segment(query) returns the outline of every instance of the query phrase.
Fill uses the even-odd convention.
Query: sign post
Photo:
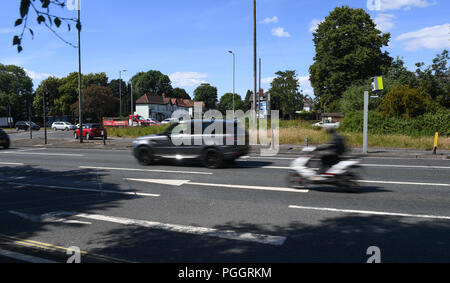
[[[366,91],[364,93],[364,116],[363,137],[363,154],[367,154],[368,152],[368,124],[369,108],[369,104],[370,100],[369,93],[370,92]],[[384,89],[383,77],[379,76],[380,77],[374,77],[372,83],[372,91],[375,92],[380,93],[378,92]],[[378,96],[377,96],[373,98],[378,98]]]

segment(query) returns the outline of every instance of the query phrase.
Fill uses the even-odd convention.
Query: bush
[[[439,132],[441,136],[450,136],[450,111],[445,109],[440,109],[433,113],[427,113],[418,117],[409,119],[405,119],[393,117],[386,117],[377,112],[369,112],[369,133],[382,135],[391,134],[398,134],[416,137],[423,136],[431,136],[438,132]],[[341,124],[340,130],[344,132],[355,132],[362,133],[363,129],[363,111],[356,112],[353,112],[347,115]]]
[[[383,99],[381,105],[381,109],[383,114],[390,117],[396,117],[411,118],[416,117],[422,115],[426,112],[428,105],[431,101],[431,97],[427,94],[416,89],[405,86],[398,85],[393,88]]]

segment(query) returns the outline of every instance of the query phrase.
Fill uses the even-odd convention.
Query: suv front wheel
[[[137,154],[137,158],[139,163],[144,166],[148,166],[152,164],[153,162],[153,156],[150,149],[149,149],[145,147],[141,147],[140,149],[139,147]]]
[[[210,148],[205,151],[203,155],[203,163],[205,167],[212,169],[218,169],[222,167],[224,163],[223,155],[220,151],[216,149]]]

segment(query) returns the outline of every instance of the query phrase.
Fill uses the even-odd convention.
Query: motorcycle
[[[354,157],[346,159],[342,159],[336,164],[323,173],[319,173],[320,168],[311,168],[315,161],[321,166],[321,161],[317,157],[317,147],[307,147],[303,149],[304,155],[292,162],[288,177],[288,182],[291,187],[303,188],[314,185],[331,185],[345,190],[346,191],[355,193],[360,192],[360,187],[357,181],[358,178],[356,172],[355,172],[362,160],[358,158]]]

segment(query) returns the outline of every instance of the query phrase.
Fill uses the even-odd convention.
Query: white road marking
[[[17,166],[22,166],[25,164],[23,163],[14,163],[4,162],[0,162],[0,165],[4,165]]]
[[[9,182],[7,184],[25,187],[47,188],[51,189],[70,190],[77,191],[94,192],[110,194],[131,195],[149,197],[160,197],[160,195],[158,194],[138,193],[133,192],[115,191],[108,190],[86,189],[80,188],[66,187],[60,186],[40,185],[23,183],[19,183]]]
[[[383,212],[375,211],[353,210],[341,209],[329,208],[309,207],[292,205],[288,207],[294,209],[310,210],[330,212],[344,213],[359,214],[373,215],[388,216],[404,217],[417,218],[431,219],[442,220],[450,220],[450,216],[423,215],[413,214],[399,213]]]
[[[205,172],[185,171],[181,171],[161,170],[156,170],[142,169],[124,168],[100,167],[80,166],[79,167],[79,168],[84,169],[94,169],[101,170],[120,171],[128,171],[145,172],[164,173],[168,173],[187,174],[208,175],[213,175],[213,173]]]
[[[257,190],[268,191],[278,191],[282,192],[301,193],[308,193],[310,190],[302,190],[289,188],[277,187],[254,186],[240,185],[219,184],[211,183],[200,183],[192,182],[189,180],[178,180],[156,179],[138,179],[128,178],[127,180],[138,182],[142,182],[158,184],[174,186],[190,185],[195,186],[200,186],[228,188],[239,189]]]
[[[102,221],[126,225],[132,225],[161,230],[172,232],[190,234],[204,236],[221,238],[225,239],[243,241],[278,246],[282,246],[287,238],[285,237],[260,234],[246,233],[240,233],[233,231],[224,231],[212,228],[178,225],[142,220],[131,219],[119,217],[106,216],[102,215],[86,214],[82,213],[78,214],[75,213],[73,216],[85,219]]]
[[[50,153],[43,153],[25,152],[12,151],[8,152],[0,152],[0,154],[9,154],[14,155],[12,154],[23,155],[31,155],[48,156],[56,156],[75,157],[83,157],[86,155],[80,154],[68,154]]]
[[[59,216],[65,214],[61,212],[49,213],[42,215],[37,215],[27,214],[19,212],[13,211],[9,211],[9,213],[16,215],[26,220],[37,223],[57,223],[74,224],[78,224],[89,225],[93,223],[89,222],[85,222],[76,220],[70,220],[58,218],[55,216]]]
[[[359,166],[368,167],[383,167],[402,168],[410,168],[429,169],[450,169],[450,167],[436,166],[424,166],[406,165],[387,165],[369,164],[362,164]]]
[[[13,259],[29,263],[41,263],[39,264],[48,263],[57,263],[57,262],[28,255],[21,254],[19,253],[6,250],[0,249],[0,256],[2,256]]]
[[[427,186],[449,187],[450,187],[450,184],[431,183],[424,183],[406,182],[387,181],[375,181],[361,180],[357,180],[357,182],[364,183],[386,184],[390,184],[407,185]]]

